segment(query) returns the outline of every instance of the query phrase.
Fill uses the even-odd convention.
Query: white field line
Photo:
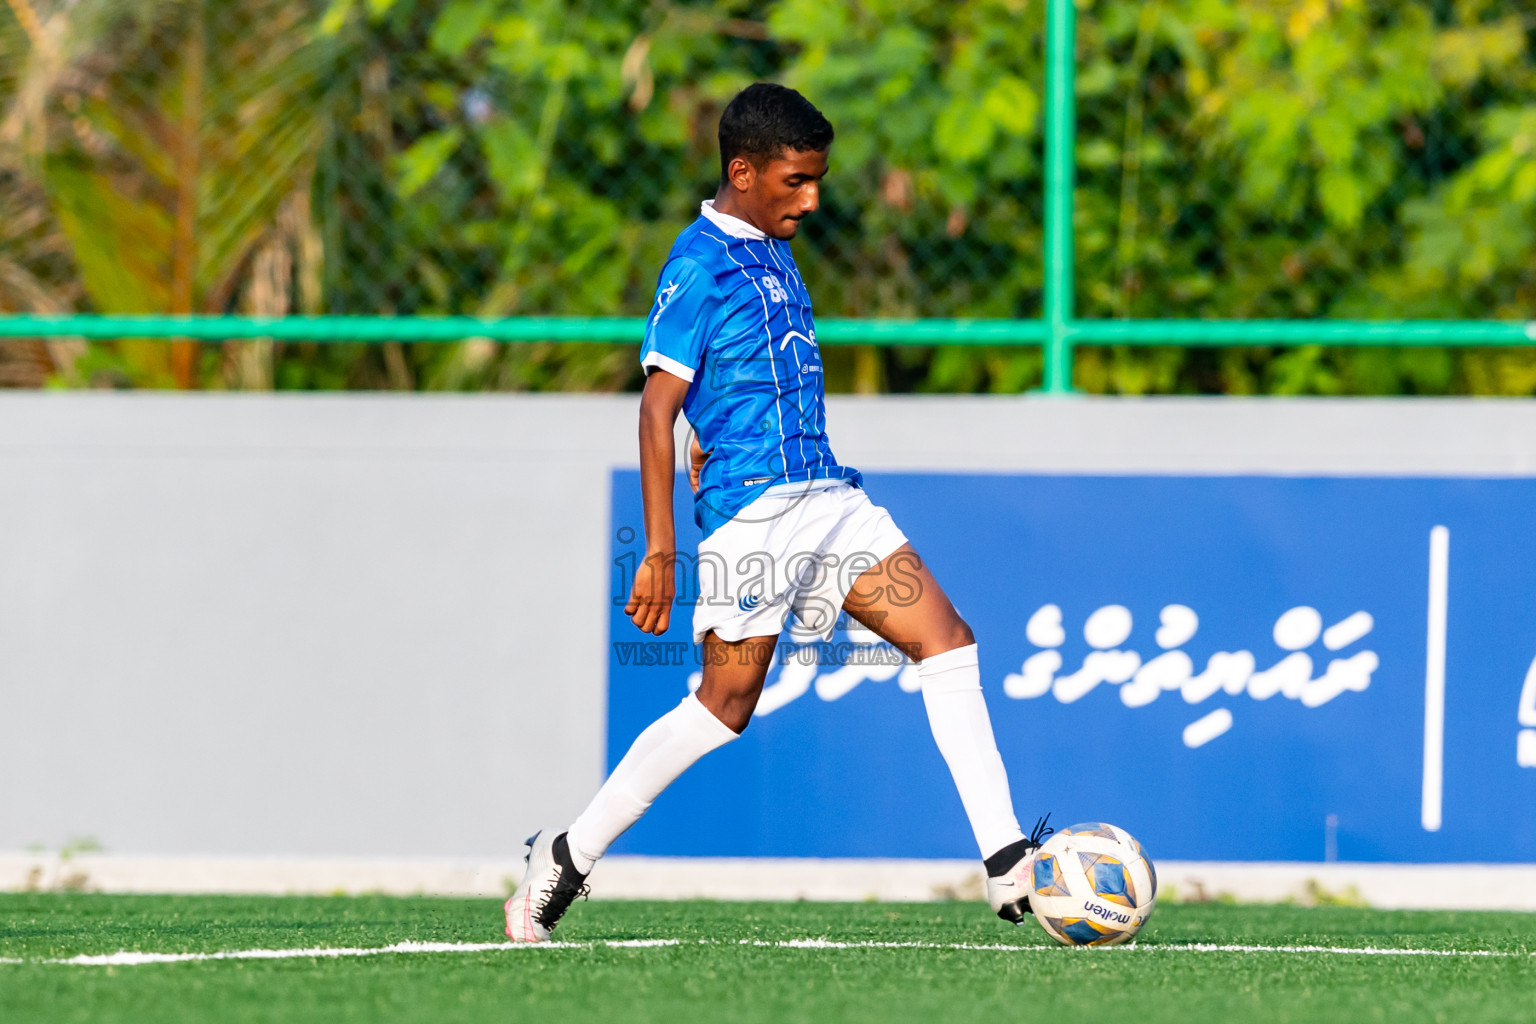
[[[1307,954],[1314,953],[1360,955],[1469,957],[1517,957],[1536,956],[1532,953],[1483,950],[1441,950],[1412,948],[1400,949],[1373,947],[1284,946],[1229,944],[1188,943],[1190,944],[1146,945],[1133,944],[1098,948],[1096,952],[1106,950],[1160,952],[1229,952]],[[897,942],[841,942],[822,939],[802,939],[777,942],[741,940],[742,945],[805,949],[919,949],[1022,952],[1063,948],[1043,945],[1029,946],[990,944]],[[1086,950],[1092,947],[1065,947],[1073,949]]]
[[[79,966],[135,966],[149,964],[201,961],[363,957],[387,954],[458,953],[484,952],[534,948],[567,949],[589,949],[599,946],[607,948],[643,948],[678,945],[680,940],[668,939],[621,940],[598,943],[579,943],[551,942],[539,944],[503,942],[489,943],[403,942],[383,947],[351,948],[318,947],[295,949],[260,949],[199,953],[152,953],[128,951],[97,955],[81,955],[69,958],[28,960],[6,959],[0,962],[52,964]]]
[[[604,940],[588,942],[493,943],[403,942],[383,947],[272,949],[258,949],[200,953],[162,953],[129,951],[55,959],[0,958],[0,964],[43,964],[77,966],[126,966],[203,961],[368,957],[377,955],[433,954],[543,950],[642,949],[685,945],[678,939],[644,939],[640,940]],[[1099,950],[1187,953],[1316,954],[1345,955],[1510,958],[1536,957],[1536,953],[1484,950],[1447,950],[1414,948],[1338,947],[1311,945],[1279,946],[1248,944],[1189,943],[1185,944],[1115,946]],[[816,938],[772,941],[740,939],[735,945],[784,949],[827,950],[889,950],[906,949],[1022,953],[1055,951],[1064,947],[1039,945],[861,941],[847,942]],[[696,945],[731,945],[724,940],[698,940]]]

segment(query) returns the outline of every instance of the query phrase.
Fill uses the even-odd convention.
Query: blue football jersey
[[[860,484],[858,472],[835,461],[825,431],[824,383],[809,295],[786,242],[772,239],[745,222],[716,212],[707,200],[698,219],[680,234],[658,279],[656,298],[647,322],[640,360],[648,373],[659,368],[690,382],[682,410],[708,454],[695,500],[695,518],[706,537],[771,486],[837,478]]]

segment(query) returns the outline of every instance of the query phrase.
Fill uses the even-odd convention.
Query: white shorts
[[[788,622],[797,641],[830,640],[843,604],[856,579],[908,542],[884,508],[874,505],[862,489],[839,479],[802,484],[780,484],[768,490],[700,543],[697,566],[688,583],[697,602],[693,619],[693,639],[698,644],[711,631],[725,641],[779,635]]]

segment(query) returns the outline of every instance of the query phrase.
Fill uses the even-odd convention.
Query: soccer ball
[[[1156,873],[1152,863],[1134,837],[1119,827],[1102,823],[1083,823],[1054,833],[1037,852],[1033,868],[1033,887],[1028,899],[1035,917],[1050,936],[1066,946],[1113,945],[1129,941],[1137,934],[1155,909]]]

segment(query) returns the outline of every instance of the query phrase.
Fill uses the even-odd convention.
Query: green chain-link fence
[[[1536,287],[1536,18],[1524,0],[1105,0],[1077,4],[1075,154],[1072,230],[1047,249],[1047,111],[1046,0],[797,0],[695,3],[508,0],[5,0],[0,41],[0,311],[22,314],[239,316],[246,319],[146,326],[111,320],[0,319],[0,362],[0,382],[214,387],[623,388],[638,384],[633,321],[644,313],[665,251],[719,176],[713,129],[722,106],[745,83],[767,77],[800,87],[839,130],[823,209],[794,244],[824,327],[831,389],[1017,391],[1071,380],[1091,391],[1536,392],[1536,362],[1526,348],[1447,349],[1436,343],[1526,341]],[[1463,320],[1360,331],[1338,320]],[[1209,328],[1185,320],[1307,321]],[[1344,348],[1365,340],[1413,347]]]

